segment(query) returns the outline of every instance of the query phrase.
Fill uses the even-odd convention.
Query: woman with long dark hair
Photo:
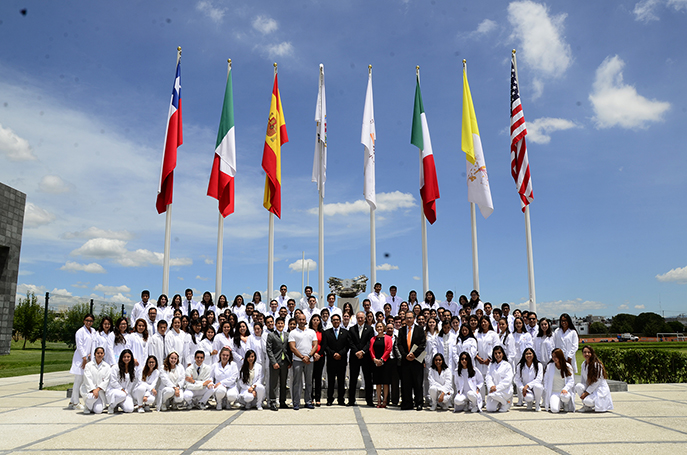
[[[240,321],[234,333],[233,340],[231,347],[233,352],[234,360],[239,368],[240,369],[242,367],[245,357],[246,352],[250,349],[248,344],[249,344],[250,331],[246,322],[244,321]]]
[[[156,301],[157,305],[157,320],[164,320],[169,322],[173,316],[173,309],[168,304],[168,298],[166,294],[161,294]]]
[[[119,358],[118,363],[111,370],[110,382],[107,393],[107,399],[109,404],[108,413],[113,415],[117,407],[120,407],[123,412],[130,413],[134,411],[133,392],[138,383],[138,379],[136,373],[133,354],[130,349],[124,349]]]
[[[512,334],[514,340],[515,348],[515,355],[514,360],[518,361],[521,359],[524,352],[526,348],[533,348],[533,342],[532,337],[527,330],[525,323],[522,317],[515,317],[514,322],[514,330]]]
[[[499,345],[503,347],[505,352],[507,356],[510,360],[513,371],[515,367],[516,358],[515,360],[516,352],[515,341],[510,331],[507,318],[501,318],[498,323],[499,327]]]
[[[492,352],[492,363],[490,364],[486,379],[487,396],[486,397],[486,410],[489,412],[501,411],[499,412],[507,412],[511,406],[512,402],[513,369],[502,346],[496,345]]]
[[[214,311],[216,310],[216,306],[214,305],[211,293],[209,291],[205,291],[203,294],[200,304],[200,306],[202,310],[202,314],[199,315],[202,316],[208,313],[206,312],[211,310]]]
[[[214,346],[214,340],[216,336],[216,332],[214,327],[211,325],[206,328],[198,348],[205,352],[205,358],[204,363],[212,366],[212,365],[218,361],[218,350]]]
[[[255,352],[249,349],[245,354],[244,361],[239,373],[239,379],[238,383],[239,393],[239,400],[246,410],[253,406],[257,407],[258,412],[263,410],[262,404],[265,396],[265,388],[262,382],[262,366],[255,361],[256,357]]]
[[[130,336],[130,344],[134,357],[134,362],[135,366],[142,366],[146,359],[148,354],[148,341],[149,335],[146,320],[140,318],[135,321],[134,329],[136,330]]]
[[[546,409],[554,413],[564,410],[573,412],[575,411],[574,394],[574,376],[571,365],[567,361],[564,353],[561,349],[557,348],[552,352],[552,359],[547,368],[544,377],[544,396]]]
[[[84,399],[84,407],[83,414],[89,414],[92,412],[95,414],[101,414],[103,410],[106,398],[105,396],[109,385],[111,370],[110,366],[104,359],[106,350],[102,347],[96,347],[93,356],[93,360],[86,365],[83,376],[83,381],[80,390],[81,395]],[[71,393],[79,393],[76,389]]]
[[[187,308],[185,308],[183,304],[182,297],[180,294],[175,294],[172,300],[170,305],[172,313],[172,317],[174,317],[174,311],[177,310],[181,311],[182,315],[183,316],[188,314],[187,312]]]
[[[376,385],[377,401],[377,408],[385,408],[388,403],[389,393],[389,388],[391,381],[390,377],[391,371],[388,363],[393,347],[393,339],[386,334],[386,325],[382,322],[378,322],[375,326],[376,336],[370,339],[369,350],[373,364],[372,371],[372,384]]]
[[[243,296],[239,294],[240,295],[236,295],[230,308],[231,312],[236,315],[239,320],[243,320],[246,316],[245,307]]]
[[[239,375],[239,371],[236,364],[233,360],[232,352],[230,348],[225,346],[221,348],[219,355],[219,361],[213,365],[211,376],[213,380],[214,394],[217,410],[226,409],[230,409],[237,399],[239,394],[237,384]]]
[[[453,379],[451,371],[448,367],[441,353],[436,353],[432,358],[432,366],[429,372],[428,378],[429,386],[430,410],[434,411],[439,405],[443,410],[447,409],[453,401],[453,392],[452,385]]]
[[[95,347],[102,347],[104,350],[104,360],[109,366],[114,365],[115,361],[112,342],[114,337],[113,332],[114,324],[112,318],[109,316],[104,316],[101,321],[97,331],[98,337],[95,343]]]
[[[474,368],[471,358],[467,352],[462,352],[459,357],[457,368],[454,375],[455,392],[454,405],[454,412],[458,412],[464,409],[473,412],[480,412],[482,407],[483,400],[481,392],[484,382],[484,378],[479,369]]]
[[[175,351],[171,351],[167,356],[163,363],[164,367],[160,375],[160,398],[158,402],[158,411],[166,411],[169,405],[177,408],[183,405],[184,400],[183,395],[183,389],[185,381],[185,370],[179,362],[179,354]]]
[[[551,353],[555,347],[553,334],[550,321],[544,317],[539,320],[539,330],[537,335],[534,340],[534,350],[544,367],[544,369],[551,359]]]
[[[574,373],[577,373],[576,353],[579,347],[579,337],[576,329],[569,314],[564,313],[560,316],[559,323],[559,328],[557,328],[554,334],[554,341],[555,347],[562,350],[566,361],[570,364]]]
[[[468,325],[462,325],[460,329],[458,337],[456,338],[456,342],[452,349],[450,366],[452,371],[456,369],[458,362],[460,353],[467,352],[474,364],[474,359],[477,354],[478,350],[477,340]]]
[[[187,340],[185,344],[185,358],[189,359],[194,357],[196,352],[201,349],[200,344],[202,340],[203,333],[202,332],[202,325],[200,320],[196,319],[191,322]],[[206,357],[203,363],[210,364],[207,358],[207,352]]]
[[[138,384],[132,394],[139,413],[150,411],[151,403],[154,407],[158,394],[158,384],[160,372],[158,365],[157,358],[151,355],[147,358],[143,367],[136,370],[139,372],[138,379]]]
[[[581,382],[576,385],[575,389],[582,401],[583,405],[582,412],[605,412],[613,409],[613,404],[609,387],[607,381],[607,374],[604,366],[597,356],[594,350],[591,346],[587,345],[581,350],[585,359],[581,366]]]
[[[530,347],[526,347],[516,368],[515,375],[515,382],[519,400],[518,406],[522,406],[522,399],[526,404],[528,409],[532,409],[534,404],[535,411],[539,411],[543,390],[543,386],[542,382],[544,371],[544,367],[538,360],[535,351]]]
[[[129,338],[128,328],[129,328],[128,320],[123,317],[119,317],[116,322],[111,336],[112,338],[113,356],[114,362],[112,366],[116,364],[122,353],[125,349],[131,349],[131,344]]]
[[[324,349],[322,345],[323,332],[320,315],[316,314],[313,314],[309,322],[309,328],[315,331],[318,345],[314,355],[313,356],[313,372],[312,376],[313,380],[312,395],[312,401],[317,406],[321,406],[321,400],[322,378],[325,361]]]
[[[252,302],[254,305],[254,311],[264,314],[266,314],[267,310],[266,304],[262,301],[262,297],[260,292],[259,291],[255,291],[252,298]]]
[[[177,316],[172,319],[171,328],[166,332],[165,339],[165,352],[169,353],[173,352],[177,352],[177,360],[183,369],[186,367],[185,350],[185,340],[186,342],[185,334],[181,329],[181,318]]]

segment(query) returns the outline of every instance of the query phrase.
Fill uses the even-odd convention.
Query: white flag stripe
[[[322,63],[320,66],[319,86],[315,117],[316,125],[316,137],[312,176],[312,182],[316,182],[320,193],[324,198],[326,177],[327,153],[327,140],[326,97],[325,92],[324,69]]]
[[[234,178],[236,174],[236,156],[235,152],[236,148],[235,141],[235,129],[233,126],[227,133],[216,150],[216,154],[220,156],[220,171]]]
[[[371,72],[368,77],[368,82],[365,101],[363,117],[361,137],[361,142],[364,146],[364,197],[372,209],[376,209],[375,174],[375,149],[376,133],[375,129],[373,99]]]
[[[473,138],[475,157],[475,163],[473,164],[466,160],[468,195],[468,201],[477,204],[484,218],[488,218],[493,212],[493,205],[487,171],[480,136],[473,133]]]

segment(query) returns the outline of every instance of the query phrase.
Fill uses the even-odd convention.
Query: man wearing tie
[[[349,387],[348,394],[348,406],[355,406],[355,402],[358,385],[358,377],[361,369],[362,369],[365,386],[365,397],[368,406],[374,406],[372,395],[373,387],[371,373],[372,366],[369,351],[370,340],[374,335],[374,331],[372,327],[365,324],[365,312],[359,311],[356,315],[357,324],[349,329],[350,341],[350,357],[349,355],[350,369]]]
[[[406,327],[399,330],[397,345],[401,356],[402,362],[401,368],[402,374],[401,381],[402,405],[401,409],[406,410],[413,408],[413,396],[416,410],[421,411],[423,402],[423,374],[424,368],[422,362],[416,359],[424,353],[426,341],[426,336],[423,328],[419,326],[415,325],[415,317],[413,312],[407,312],[405,316]]]
[[[202,410],[206,409],[207,400],[213,395],[214,389],[211,376],[211,367],[204,363],[205,352],[201,350],[195,351],[195,362],[186,368],[186,383],[184,392],[184,399],[189,409],[195,403],[195,407]]]
[[[339,314],[333,314],[330,319],[333,327],[327,330],[323,334],[323,344],[325,347],[328,383],[327,406],[331,406],[334,401],[334,387],[336,381],[337,383],[338,405],[344,405],[345,377],[348,349],[349,351],[350,337],[348,331],[341,326],[341,318]]]
[[[275,331],[271,332],[267,335],[266,346],[266,350],[270,367],[269,400],[269,406],[270,410],[277,411],[276,401],[277,393],[277,387],[279,387],[280,409],[288,408],[286,401],[288,371],[291,366],[291,352],[288,345],[288,333],[285,329],[285,322],[283,317],[278,317],[275,324]]]
[[[539,328],[538,327],[538,323],[537,316],[535,312],[529,312],[527,317],[528,321],[527,320],[528,324],[526,327],[528,332],[532,337],[533,340],[537,337]]]
[[[393,285],[389,287],[389,294],[391,295],[386,296],[386,303],[389,303],[391,306],[391,314],[395,316],[398,314],[398,309],[401,302],[401,298],[397,296],[397,286]]]

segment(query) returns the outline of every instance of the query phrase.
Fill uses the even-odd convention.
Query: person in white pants
[[[83,413],[88,415],[92,412],[95,414],[101,414],[104,408],[105,395],[109,385],[111,371],[109,365],[104,360],[106,350],[102,347],[96,347],[94,354],[94,359],[85,366],[83,377],[83,381],[80,392],[85,402]]]
[[[528,410],[535,406],[535,411],[539,411],[543,389],[542,379],[544,372],[544,367],[538,360],[533,348],[529,347],[524,350],[515,372],[515,382],[519,397],[523,398]]]
[[[234,361],[230,347],[223,347],[219,354],[220,362],[213,365],[212,371],[211,375],[213,379],[214,396],[216,401],[216,410],[226,409],[230,409],[233,404],[238,398],[238,393],[237,383],[239,374],[237,365]]]
[[[613,409],[613,404],[609,387],[607,381],[607,373],[602,363],[595,354],[594,349],[590,346],[585,346],[582,352],[585,359],[581,366],[581,382],[576,385],[575,389],[582,401],[583,405],[582,412],[590,411],[601,412],[605,412]]]
[[[430,410],[434,411],[438,406],[445,410],[450,406],[453,401],[453,390],[452,385],[453,379],[452,374],[444,360],[442,353],[436,353],[432,359],[432,366],[428,373],[429,384]]]
[[[213,394],[214,390],[214,386],[210,377],[211,370],[210,366],[204,363],[205,354],[201,349],[195,352],[194,363],[187,368],[185,374],[186,383],[184,393],[184,399],[189,407],[194,405],[195,401],[195,407],[202,410],[206,408],[206,403]]]
[[[79,329],[75,334],[76,348],[73,357],[70,373],[74,375],[74,381],[71,398],[68,409],[76,409],[79,405],[80,392],[83,379],[84,370],[89,361],[91,361],[93,351],[98,337],[97,332],[92,327],[94,320],[93,314],[88,314],[83,318],[84,326]]]
[[[122,411],[126,413],[130,413],[134,411],[133,391],[137,385],[138,379],[135,370],[133,352],[126,348],[120,355],[118,363],[111,370],[110,381],[107,393],[107,398],[109,405],[108,414],[114,414],[117,407],[121,407]]]
[[[499,412],[507,412],[512,404],[512,400],[513,368],[509,362],[503,347],[497,344],[492,351],[492,357],[493,361],[490,365],[486,378],[487,393],[486,400],[486,410],[489,412],[501,411]]]
[[[245,355],[243,364],[239,374],[238,386],[239,390],[239,402],[247,409],[253,406],[257,407],[257,410],[262,411],[263,409],[262,403],[265,397],[265,388],[262,382],[262,366],[256,362],[256,353],[252,350],[248,350]]]
[[[149,355],[144,366],[137,368],[138,376],[138,384],[133,392],[135,404],[138,408],[139,414],[150,410],[150,404],[154,406],[158,396],[158,385],[160,373],[158,366],[157,358],[153,355]]]
[[[164,367],[160,375],[161,389],[160,393],[161,397],[158,401],[158,411],[166,411],[168,408],[168,404],[171,400],[176,407],[181,406],[183,402],[183,389],[185,382],[185,369],[179,363],[179,354],[174,351],[169,353],[164,361]]]
[[[544,377],[544,396],[546,409],[554,413],[558,413],[562,410],[575,412],[574,393],[574,376],[571,365],[566,361],[565,353],[561,349],[557,348],[552,353],[552,361],[547,367]]]
[[[484,379],[481,371],[473,366],[472,359],[468,352],[463,351],[460,355],[458,361],[457,374],[454,375],[455,391],[454,408],[454,412],[458,412],[464,409],[473,412],[480,412],[482,405],[482,396],[480,392],[484,384]]]

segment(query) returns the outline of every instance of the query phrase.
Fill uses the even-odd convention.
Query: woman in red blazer
[[[389,359],[393,346],[393,338],[385,334],[385,326],[383,322],[378,322],[375,326],[377,335],[370,340],[369,351],[373,361],[372,382],[376,385],[377,393],[378,408],[385,408],[388,402],[389,386],[391,382],[390,377],[390,373],[386,363]],[[382,393],[382,386],[383,388],[383,396]]]

